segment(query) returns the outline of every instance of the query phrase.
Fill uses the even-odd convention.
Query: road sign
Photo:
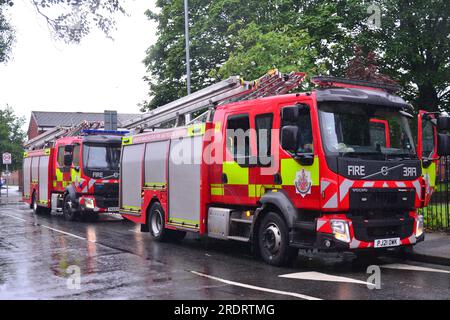
[[[3,164],[11,164],[12,162],[12,158],[11,153],[9,153],[5,152],[5,154],[4,152],[2,156],[3,160]]]

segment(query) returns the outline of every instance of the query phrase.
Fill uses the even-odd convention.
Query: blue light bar
[[[81,133],[89,135],[101,134],[106,135],[125,135],[129,133],[129,131],[127,130],[107,130],[89,129],[84,129],[86,130],[82,130]]]

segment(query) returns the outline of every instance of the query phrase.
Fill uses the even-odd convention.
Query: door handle
[[[223,184],[229,183],[228,182],[227,174],[223,173],[222,174],[221,179]]]

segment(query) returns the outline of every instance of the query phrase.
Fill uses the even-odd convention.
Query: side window
[[[261,164],[263,159],[265,164],[272,154],[271,145],[271,139],[273,120],[273,114],[262,114],[255,117],[256,134],[257,144],[257,154],[260,161]]]
[[[422,157],[427,158],[427,157],[431,157],[434,151],[434,130],[431,121],[423,119],[422,122]]]
[[[73,166],[77,167],[80,166],[80,145],[76,144],[75,146],[74,144],[73,155]]]
[[[300,153],[313,153],[313,138],[311,122],[310,114],[310,110],[303,110],[299,113],[299,117],[297,122],[298,130],[298,143],[299,141],[297,152]]]
[[[234,159],[240,163],[237,159],[244,158],[248,158],[250,155],[250,126],[249,115],[242,115],[232,116],[228,118],[226,132],[226,145],[229,152],[233,155]]]
[[[58,162],[59,167],[64,167],[64,148],[66,147],[62,146],[59,146],[58,149],[57,160],[57,164]]]

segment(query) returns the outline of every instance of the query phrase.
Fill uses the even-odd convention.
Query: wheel
[[[186,232],[175,230],[170,230],[165,228],[165,216],[163,208],[159,202],[155,202],[149,209],[148,220],[149,229],[150,233],[154,239],[161,242],[170,241],[180,241],[186,236]]]
[[[36,195],[37,194],[33,193],[31,206],[33,210],[33,213],[37,215],[47,214],[51,212],[50,211],[51,209],[44,207],[39,206],[37,202]]]
[[[71,200],[69,195],[66,195],[64,198],[63,209],[63,213],[65,220],[69,221],[73,221],[77,219],[79,215],[79,212],[73,208],[73,205],[72,200]]]
[[[298,255],[298,249],[289,246],[289,234],[287,225],[283,218],[279,215],[273,212],[269,212],[263,219],[259,225],[258,232],[258,242],[259,252],[262,258],[266,263],[277,266],[285,266],[291,264]]]

